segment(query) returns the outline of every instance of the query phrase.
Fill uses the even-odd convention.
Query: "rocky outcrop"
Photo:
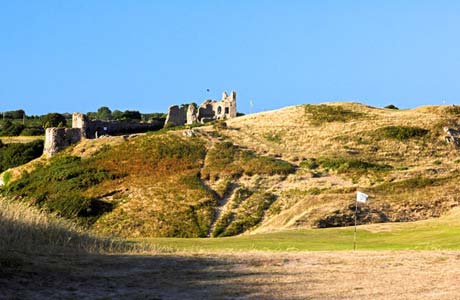
[[[456,148],[460,146],[460,138],[459,140],[460,135],[460,131],[452,128],[446,127],[443,128],[443,129],[445,133],[445,141],[452,144],[452,145],[456,147]]]

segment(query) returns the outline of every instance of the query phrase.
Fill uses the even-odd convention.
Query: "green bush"
[[[365,114],[346,109],[340,106],[324,105],[312,105],[308,104],[304,106],[306,116],[307,116],[312,124],[316,125],[320,125],[324,123],[335,122],[346,122],[354,119],[358,119],[364,116]]]
[[[6,172],[3,174],[3,178],[2,178],[4,186],[7,186],[10,182],[12,178],[12,173],[10,172]]]
[[[276,196],[270,193],[255,193],[245,200],[237,210],[234,216],[234,221],[229,224],[218,236],[231,236],[240,234],[257,225],[262,221],[265,212],[271,205],[276,199]]]
[[[377,186],[371,188],[373,192],[387,193],[391,193],[402,192],[410,190],[414,190],[437,185],[442,184],[446,179],[427,178],[422,176],[418,176],[409,179],[400,181],[392,182],[387,182]]]
[[[392,104],[385,106],[384,108],[388,109],[399,110],[399,108]]]
[[[5,190],[5,194],[13,196],[18,196],[51,212],[55,212],[63,217],[71,219],[77,219],[83,223],[89,223],[105,212],[111,210],[111,204],[95,199],[85,197],[83,194],[85,190],[106,180],[111,180],[118,177],[98,167],[93,167],[90,160],[85,161],[78,157],[68,156],[62,157],[58,157],[52,159],[49,165],[41,166],[30,173],[23,175],[19,180],[12,182]]]
[[[0,136],[18,136],[23,130],[25,128],[24,125],[15,123],[9,120],[5,120],[0,122]]]
[[[27,127],[23,129],[20,134],[22,136],[37,136],[44,135],[45,133],[44,129],[40,127]]]
[[[312,170],[316,169],[320,167],[327,170],[334,170],[340,173],[352,172],[356,172],[381,171],[387,171],[393,169],[391,165],[373,163],[357,159],[344,157],[321,157],[317,159],[313,158],[306,159],[300,163],[300,167]]]
[[[41,156],[43,152],[44,142],[41,140],[37,140],[29,143],[21,143],[3,144],[0,148],[0,172],[3,172],[4,170],[24,164],[36,158]]]
[[[43,128],[56,127],[64,127],[67,125],[67,121],[64,115],[57,113],[48,113],[42,117],[42,124]]]
[[[390,139],[394,139],[402,141],[412,138],[419,138],[425,136],[429,133],[429,130],[417,127],[399,126],[386,126],[388,127],[383,127],[376,130],[375,133],[376,136]]]
[[[320,166],[315,158],[309,158],[304,160],[300,163],[300,167],[311,170],[317,169]]]
[[[243,201],[244,201],[254,194],[254,191],[247,188],[238,188],[235,192],[235,194],[232,203],[232,208],[234,209],[239,207]]]
[[[279,133],[271,132],[270,132],[266,134],[265,133],[264,138],[267,140],[274,143],[281,143],[282,139],[281,140],[281,136]]]
[[[216,237],[223,236],[227,227],[234,221],[235,215],[233,212],[226,212],[225,214],[221,216],[221,217],[217,222],[215,226],[214,230],[212,233],[212,237]]]
[[[338,172],[357,171],[387,171],[392,169],[392,167],[388,165],[377,164],[356,159],[352,159],[343,157],[322,157],[318,159],[318,163],[324,168],[330,170],[337,170]]]
[[[229,177],[236,178],[244,174],[251,176],[256,174],[265,175],[273,175],[277,174],[282,175],[286,175],[295,171],[294,167],[290,164],[284,161],[265,156],[261,156],[249,151],[243,151],[234,146],[231,142],[216,143],[208,152],[204,168],[202,174],[204,178],[211,178],[215,180],[221,177]]]
[[[227,129],[228,127],[227,123],[224,121],[217,121],[213,126],[214,129]]]

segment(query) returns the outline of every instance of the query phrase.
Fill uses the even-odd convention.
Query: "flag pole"
[[[354,224],[354,236],[353,249],[355,252],[356,248],[356,244],[357,230],[357,204],[358,202],[356,198],[355,200],[355,207]]]

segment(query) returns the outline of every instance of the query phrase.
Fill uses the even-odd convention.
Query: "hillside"
[[[4,188],[4,192],[7,196],[32,202],[38,206],[57,213],[101,233],[126,237],[146,237],[165,236],[186,237],[229,236],[244,233],[274,231],[296,228],[347,226],[353,223],[354,199],[356,190],[364,191],[371,196],[369,203],[359,207],[359,223],[403,222],[420,220],[441,216],[459,204],[457,181],[460,175],[458,153],[454,146],[444,141],[443,126],[458,126],[460,111],[455,107],[423,107],[412,110],[400,110],[380,109],[354,103],[332,103],[325,105],[303,105],[231,119],[226,122],[189,130],[163,131],[143,135],[86,140],[46,162],[40,160],[21,177]]]

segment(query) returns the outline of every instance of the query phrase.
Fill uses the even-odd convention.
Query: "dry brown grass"
[[[21,202],[0,198],[0,255],[1,259],[0,264],[8,257],[17,254],[23,254],[27,256],[34,253],[56,253],[61,251],[88,252],[95,252],[93,253],[112,251],[111,245],[115,247],[109,240],[103,239],[87,233],[85,230],[68,221],[46,213],[41,211],[34,207]]]
[[[44,136],[14,136],[12,137],[2,137],[0,138],[1,142],[6,143],[4,144],[13,143],[28,143],[37,140],[44,140]]]
[[[369,191],[373,197],[371,203],[376,210],[385,210],[386,205],[393,205],[388,212],[390,221],[397,219],[393,213],[406,209],[410,210],[418,205],[429,211],[428,215],[412,213],[406,219],[416,220],[439,215],[453,207],[458,205],[456,182],[453,178],[440,185],[413,190],[372,192],[372,188],[383,183],[395,182],[419,176],[429,178],[454,177],[459,168],[458,161],[458,151],[443,141],[442,126],[454,124],[458,117],[449,112],[452,107],[444,106],[426,106],[411,110],[396,110],[375,108],[355,103],[327,103],[331,106],[339,106],[346,110],[358,113],[361,117],[342,122],[325,122],[319,125],[311,120],[305,113],[304,106],[293,106],[274,111],[253,114],[227,121],[228,129],[220,131],[236,143],[259,153],[279,156],[283,159],[298,165],[306,158],[331,157],[335,156],[391,165],[395,169],[385,172],[369,172],[361,175],[320,171],[319,175],[312,176],[308,170],[299,170],[284,181],[273,184],[272,191],[280,197],[274,205],[281,214],[271,214],[257,231],[274,230],[283,228],[308,227],[317,219],[352,203],[355,189]],[[377,135],[378,129],[386,126],[404,126],[424,128],[431,131],[426,137],[410,139],[403,141],[385,138]],[[308,195],[308,190],[315,188],[322,190],[321,195]],[[277,136],[275,141],[269,137]],[[441,207],[437,213],[435,207]],[[336,193],[337,188],[343,190]]]
[[[324,155],[328,155],[332,152],[345,153],[352,148],[363,154],[369,154],[370,145],[358,143],[354,138],[361,137],[366,138],[366,134],[385,126],[413,126],[432,129],[448,117],[443,107],[423,107],[412,110],[391,110],[374,108],[359,104],[351,103],[331,103],[330,105],[340,106],[353,111],[365,114],[366,117],[346,122],[331,122],[320,126],[312,125],[305,114],[303,106],[293,106],[274,111],[254,114],[226,121],[231,129],[224,132],[236,142],[257,151],[275,154],[281,154],[284,159],[296,162],[294,158],[311,157],[318,157]],[[376,153],[372,153],[373,158],[385,161],[385,157],[402,155],[406,163],[423,163],[417,155],[420,151],[430,154],[426,148],[412,143],[402,143],[391,141],[384,141],[378,144],[380,150]],[[274,143],[266,139],[265,135],[276,133],[281,137],[282,143]],[[442,147],[436,147],[437,152],[443,150],[438,156],[444,156],[451,153],[449,145]],[[436,133],[442,135],[442,130]]]
[[[146,255],[81,256],[63,257],[58,255],[52,258],[37,257],[42,264],[42,268],[38,269],[34,266],[27,266],[15,273],[0,273],[0,298],[5,299],[179,299],[265,299],[269,300],[338,299],[457,299],[460,292],[460,288],[457,283],[460,278],[460,253],[451,251],[436,251],[425,252],[405,251],[391,252],[387,251],[359,252],[334,252],[272,253],[268,252],[232,253],[185,253]]]
[[[266,191],[276,195],[277,199],[265,215],[263,222],[256,232],[309,227],[332,214],[347,215],[356,190],[363,190],[372,196],[368,208],[385,214],[389,221],[404,221],[425,219],[438,216],[460,204],[459,190],[456,184],[460,167],[457,157],[459,152],[443,141],[442,125],[454,124],[456,116],[448,112],[449,107],[423,107],[412,110],[394,110],[374,108],[355,103],[330,103],[329,106],[339,106],[346,110],[356,112],[359,117],[339,122],[312,123],[303,106],[287,107],[280,110],[249,115],[226,121],[229,129],[208,126],[194,129],[198,137],[187,140],[180,131],[131,139],[117,137],[86,140],[64,152],[66,154],[90,157],[103,150],[112,149],[111,154],[97,163],[109,170],[128,175],[115,181],[105,182],[86,191],[88,197],[102,198],[117,205],[112,215],[103,217],[97,226],[104,227],[104,232],[119,233],[124,230],[137,236],[156,231],[162,224],[152,224],[152,219],[167,210],[164,218],[175,219],[169,212],[199,202],[199,195],[173,178],[192,162],[170,158],[152,162],[152,155],[148,154],[152,146],[167,136],[177,136],[186,143],[199,138],[209,151],[215,144],[228,139],[244,150],[254,150],[258,155],[275,156],[299,166],[305,158],[331,157],[335,156],[383,165],[388,164],[394,168],[388,171],[343,172],[335,170],[309,170],[302,168],[287,176],[254,175],[231,179],[233,186]],[[429,135],[404,141],[375,136],[378,129],[389,125],[421,127],[430,130]],[[448,178],[441,184],[413,189],[378,190],[378,186],[395,183],[416,177],[435,179]],[[203,161],[195,159],[189,167],[193,171],[184,175],[203,174]],[[225,190],[216,182],[202,178],[205,184],[222,197]],[[31,171],[35,164],[31,163],[13,171],[16,179],[24,170]]]

